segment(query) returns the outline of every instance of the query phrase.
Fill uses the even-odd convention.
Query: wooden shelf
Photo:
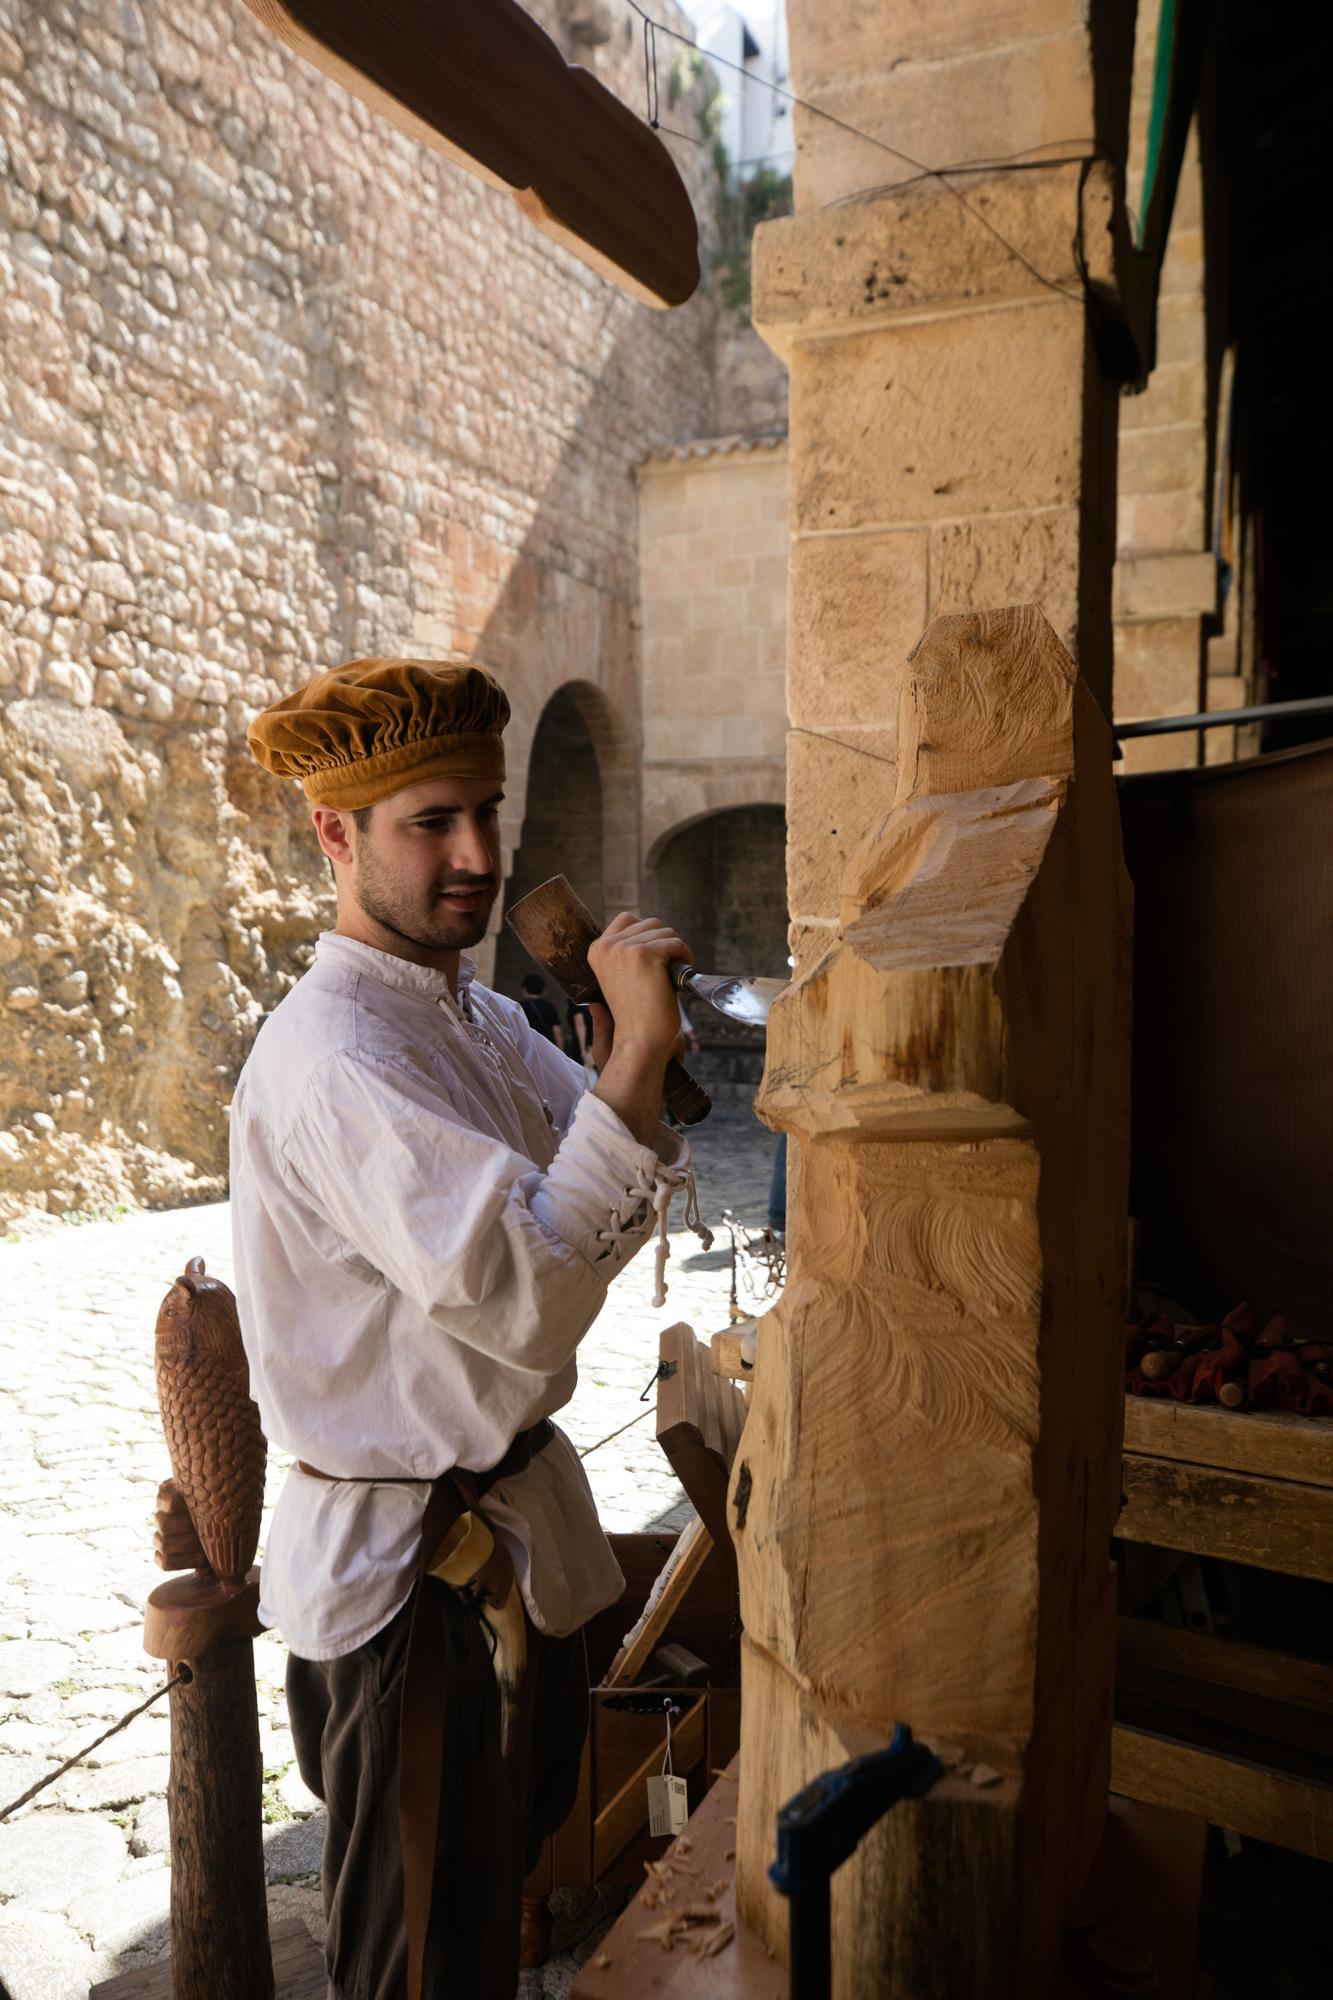
[[[1273,1411],[1233,1411],[1217,1405],[1181,1403],[1165,1398],[1126,1396],[1124,1451],[1221,1467],[1227,1470],[1333,1487],[1333,1418],[1304,1416]]]
[[[1121,1539],[1222,1558],[1324,1581],[1333,1581],[1333,1421],[1271,1412],[1247,1413],[1157,1399],[1126,1397],[1123,1490],[1127,1499],[1115,1529]]]
[[[1112,1746],[1112,1785],[1137,1799],[1199,1812],[1213,1823],[1323,1859],[1333,1859],[1333,1675],[1328,1667],[1217,1637],[1122,1618],[1120,1624],[1116,1722]],[[1244,1412],[1130,1396],[1126,1399],[1123,1486],[1126,1501],[1115,1530],[1120,1539],[1246,1564],[1325,1582],[1333,1581],[1333,1421],[1283,1413]]]

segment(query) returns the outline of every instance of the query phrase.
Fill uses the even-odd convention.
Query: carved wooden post
[[[233,1296],[227,1286],[205,1276],[203,1260],[194,1258],[163,1301],[156,1329],[157,1388],[175,1476],[158,1493],[157,1560],[166,1569],[194,1566],[194,1573],[159,1585],[150,1596],[145,1623],[144,1649],[189,1677],[170,1690],[171,1758],[168,1798],[172,1864],[172,2000],[273,2000],[274,1980],[269,1941],[262,1835],[262,1776],[252,1642],[258,1631],[259,1571],[250,1567],[258,1543],[266,1448],[250,1389]]]
[[[1003,1781],[959,1804],[957,1786],[891,1813],[834,1882],[837,1993],[902,1997],[1039,1995],[1106,1819],[1114,1636],[1110,1537],[1119,1502],[1120,1364],[1127,1172],[1129,907],[1106,723],[1045,618],[1033,608],[936,619],[903,670],[895,803],[848,861],[834,941],[772,1012],[761,1115],[798,1140],[790,1286],[760,1329],[752,1405],[729,1492],[746,1626],[737,1898],[743,1918],[785,1953],[786,1913],[766,1882],[777,1807],[815,1774],[900,1719],[996,1768]]]

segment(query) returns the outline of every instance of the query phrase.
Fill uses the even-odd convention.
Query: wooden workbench
[[[1206,1831],[1202,1818],[1112,1797],[1103,1841],[1083,1899],[1081,1914],[1085,1926],[1108,1926],[1121,1941],[1139,1925],[1158,1977],[1157,2000],[1192,2000],[1196,1990],[1196,1947]],[[679,1947],[669,1952],[639,1934],[660,1920],[661,1910],[644,1906],[640,1890],[575,1981],[570,2000],[784,2000],[789,1988],[786,1968],[770,1957],[754,1934],[738,1927],[734,1940],[714,1957],[701,1960]],[[724,1922],[736,1923],[733,1884],[737,1758],[688,1822],[688,1863],[698,1866],[700,1884],[727,1878],[716,1904]],[[1097,2000],[1107,1989],[1096,1985],[1083,1948],[1076,1937],[1068,1942],[1046,2000]]]

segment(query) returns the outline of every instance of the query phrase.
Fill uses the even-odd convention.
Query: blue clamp
[[[797,1895],[824,1882],[853,1852],[867,1831],[899,1800],[921,1796],[944,1774],[938,1758],[914,1739],[909,1725],[897,1724],[888,1749],[862,1756],[816,1778],[777,1813],[777,1857],[769,1870],[770,1880],[783,1895]]]
[[[777,1813],[777,1857],[767,1872],[775,1888],[790,1900],[790,1990],[793,2000],[826,2000],[831,1993],[830,1880],[837,1868],[850,1857],[864,1836],[897,1801],[922,1795],[944,1774],[937,1756],[913,1739],[909,1725],[898,1724],[887,1750],[862,1756],[816,1778]]]

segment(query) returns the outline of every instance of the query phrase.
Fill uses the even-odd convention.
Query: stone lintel
[[[761,225],[756,233],[753,264],[753,321],[765,340],[786,360],[795,342],[927,318],[1071,296],[1075,311],[1086,281],[1110,337],[1103,360],[1120,379],[1138,379],[1147,371],[1147,272],[1130,243],[1121,182],[1109,163],[1091,160],[1052,165],[1049,169],[970,176],[954,185],[933,179],[875,198],[809,211]]]

